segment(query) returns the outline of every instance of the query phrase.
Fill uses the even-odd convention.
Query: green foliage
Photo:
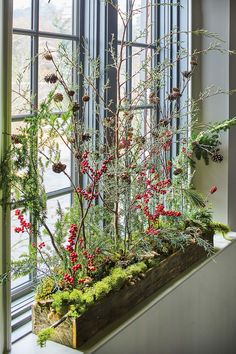
[[[204,208],[206,205],[205,201],[203,197],[199,192],[194,189],[190,188],[191,189],[184,189],[183,192],[185,196],[188,200],[190,204],[191,204],[195,207],[200,208]]]
[[[70,298],[70,294],[69,291],[60,291],[62,292],[58,292],[52,295],[53,303],[52,302],[52,307],[58,314],[62,314],[65,310],[66,307],[68,306]]]
[[[148,269],[147,265],[143,262],[139,262],[141,263],[134,264],[130,266],[126,269],[126,274],[130,276],[136,276],[140,274],[140,273],[144,273]]]
[[[37,344],[41,347],[45,347],[46,345],[47,340],[49,340],[53,334],[54,332],[54,328],[47,328],[42,330],[38,333]]]
[[[109,276],[107,277],[106,277],[100,281],[96,283],[95,283],[94,287],[94,291],[95,299],[98,301],[107,295],[112,289],[111,277]]]
[[[53,293],[55,290],[55,280],[48,276],[45,276],[40,282],[36,289],[35,296],[35,300],[37,301],[49,299],[51,298]]]
[[[217,232],[222,234],[224,236],[231,231],[230,227],[229,226],[222,223],[216,222],[212,222],[211,225],[214,231],[214,232],[218,233]]]

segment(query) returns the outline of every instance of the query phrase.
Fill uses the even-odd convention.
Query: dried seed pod
[[[175,92],[180,93],[180,89],[176,87],[175,87],[171,89],[173,90],[171,91]]]
[[[187,78],[191,77],[192,73],[192,71],[183,71],[182,73],[183,77],[189,79]]]
[[[91,98],[87,95],[84,95],[82,98],[83,103],[84,102],[88,102],[90,99]]]
[[[167,126],[169,125],[170,121],[169,119],[160,119],[159,124],[166,127]]]
[[[82,140],[83,142],[88,141],[91,139],[91,135],[89,133],[86,133],[82,134]]]
[[[66,167],[67,167],[66,165],[61,163],[62,162],[58,162],[58,163],[53,164],[52,168],[53,172],[57,173],[61,173],[61,172],[65,171]]]
[[[53,100],[58,103],[58,102],[62,102],[64,97],[63,98],[63,94],[59,93],[57,93],[53,96]]]
[[[72,109],[73,113],[76,113],[78,110],[79,112],[80,106],[78,102],[74,102],[73,105]]]
[[[158,104],[160,100],[159,97],[158,98],[155,92],[151,92],[153,93],[150,93],[149,98],[149,103],[152,104]]]
[[[178,175],[182,173],[183,171],[183,169],[179,168],[178,168],[174,170],[173,174],[177,176]]]
[[[211,159],[213,162],[220,163],[223,161],[223,155],[221,154],[217,151],[215,151],[211,157]]]
[[[52,61],[53,58],[51,53],[49,52],[45,52],[43,56],[44,58],[45,59],[49,61]]]
[[[69,96],[72,97],[75,95],[75,91],[71,90],[69,90],[68,93]]]
[[[75,158],[79,160],[82,158],[82,153],[80,151],[76,151],[75,154]]]
[[[53,74],[46,75],[44,79],[45,81],[45,82],[49,83],[54,84],[58,81],[58,79],[57,75],[53,73]]]

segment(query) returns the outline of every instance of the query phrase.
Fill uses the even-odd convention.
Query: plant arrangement
[[[114,37],[109,45],[110,64],[103,73],[100,58],[89,59],[90,75],[85,74],[83,65],[77,61],[78,52],[71,56],[62,43],[55,52],[46,45],[44,52],[40,54],[42,60],[51,67],[44,79],[48,86],[49,92],[38,108],[31,106],[33,115],[25,119],[24,126],[19,129],[18,133],[11,136],[12,144],[2,164],[2,184],[6,190],[11,189],[10,206],[19,220],[14,230],[20,237],[27,234],[30,240],[29,252],[20,256],[18,260],[13,261],[9,272],[14,277],[25,275],[35,269],[39,276],[35,297],[36,302],[50,301],[51,313],[57,316],[57,320],[49,327],[39,332],[38,342],[42,347],[51,336],[55,328],[68,318],[77,318],[110,293],[118,291],[126,285],[133,284],[151,268],[179,250],[183,253],[189,245],[199,245],[210,255],[214,250],[207,236],[215,230],[228,231],[227,226],[213,222],[208,200],[217,190],[217,186],[209,186],[209,194],[204,197],[193,187],[192,178],[199,159],[203,159],[206,163],[220,163],[223,159],[220,149],[220,133],[236,124],[236,118],[205,126],[199,120],[198,103],[212,95],[221,94],[222,90],[211,87],[194,99],[186,94],[193,76],[198,73],[198,60],[202,52],[196,49],[189,54],[176,39],[178,29],[152,43],[153,51],[143,48],[133,55],[135,59],[145,53],[145,59],[133,74],[134,78],[144,72],[145,79],[128,90],[123,90],[130,78],[122,71],[127,49],[132,44],[125,41],[129,21],[140,9],[131,8],[128,14],[110,2],[122,24],[122,39],[118,48]],[[47,198],[44,185],[45,172],[50,169],[59,178],[67,178],[73,191],[71,208],[65,208],[58,202],[57,209],[57,221],[52,228],[47,208]],[[160,62],[153,66],[153,59],[174,44],[179,48],[175,59]],[[177,88],[166,84],[180,61],[187,63]],[[199,29],[192,34],[209,36],[213,42],[203,52],[223,50],[217,36]],[[62,150],[70,151],[76,178],[72,177],[69,166],[63,161]],[[116,100],[107,100],[112,85],[109,75],[111,71],[115,72]],[[72,70],[77,74],[80,80],[78,85],[72,84],[67,74]],[[93,129],[87,123],[89,114],[93,117]],[[136,109],[136,106],[149,105],[149,116],[146,109]],[[99,91],[96,82],[100,79],[105,83]],[[146,28],[139,36],[148,36],[150,28]],[[81,46],[83,52],[87,52],[86,41]],[[2,203],[9,204],[9,198]]]

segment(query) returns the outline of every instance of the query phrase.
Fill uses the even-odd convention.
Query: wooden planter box
[[[117,320],[123,315],[127,314],[136,305],[140,303],[154,293],[171,280],[179,275],[195,263],[206,258],[206,253],[203,248],[194,244],[187,247],[184,252],[180,250],[170,256],[162,261],[155,267],[148,269],[143,278],[136,281],[134,285],[127,285],[118,291],[109,294],[99,302],[96,303],[77,319],[73,319],[69,318],[57,327],[52,338],[52,340],[73,348],[78,348],[100,331]],[[48,327],[59,319],[49,317],[51,301],[33,303],[32,310],[32,331],[36,334],[42,329]],[[212,244],[213,235],[209,235],[208,238]]]

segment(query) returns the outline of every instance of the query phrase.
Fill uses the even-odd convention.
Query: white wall
[[[221,165],[212,163],[210,168],[201,163],[196,174],[195,183],[200,190],[207,193],[211,185],[216,185],[219,191],[211,198],[213,205],[214,219],[225,223],[229,223],[232,229],[236,230],[235,204],[236,196],[236,187],[235,183],[236,177],[236,127],[229,132],[222,134],[222,149],[224,157],[224,161]],[[236,4],[235,0],[193,0],[193,14],[192,19],[193,25],[193,29],[203,28],[218,34],[226,42],[223,44],[226,49],[236,49]],[[193,81],[193,94],[196,96],[199,91],[212,84],[227,91],[236,88],[235,61],[235,57],[224,54],[212,52],[202,58]],[[202,105],[200,115],[202,122],[213,122],[227,119],[236,115],[236,100],[235,96],[219,95],[206,100]],[[209,44],[210,40],[193,37],[193,48],[206,48]]]
[[[236,308],[235,304],[236,294],[236,241],[215,256],[215,261],[209,260],[173,287],[154,300],[116,332],[101,345],[88,353],[93,354],[211,354],[236,354],[236,348],[235,332],[236,326]]]

